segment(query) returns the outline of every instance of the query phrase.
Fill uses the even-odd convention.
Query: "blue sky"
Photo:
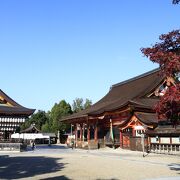
[[[21,0],[0,0],[0,47],[1,89],[19,103],[26,107],[38,109],[47,111],[51,109],[54,103],[64,99],[71,104],[76,97],[87,98],[91,99],[94,103],[100,99],[108,92],[111,85],[156,68],[157,66],[144,57],[139,49],[142,47],[148,47],[158,41],[159,35],[179,28],[180,5],[172,5],[170,0],[135,0],[126,1],[116,0]]]

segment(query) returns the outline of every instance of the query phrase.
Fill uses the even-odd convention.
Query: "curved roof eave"
[[[96,103],[82,113],[75,115],[77,119],[78,118],[82,116],[101,115],[104,113],[113,111],[117,111],[118,109],[122,108],[132,102],[130,102],[136,98],[140,98],[158,86],[156,85],[161,82],[164,77],[160,77],[159,74],[159,68],[154,70],[153,70],[143,74],[117,84],[113,85],[108,93],[101,99]],[[74,118],[74,114],[68,118],[65,119],[67,119],[72,118],[70,117]],[[150,108],[147,105],[146,108]]]

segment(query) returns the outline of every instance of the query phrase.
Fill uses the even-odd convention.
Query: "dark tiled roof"
[[[0,115],[15,115],[28,116],[34,113],[35,109],[32,109],[26,108],[22,106],[16,102],[12,99],[0,89],[0,96],[4,98],[7,102],[11,104],[13,106],[9,106],[1,104],[0,105]]]
[[[0,106],[0,115],[15,115],[28,116],[34,113],[35,110],[34,109],[30,109],[23,107],[14,107],[4,106]]]
[[[154,70],[146,73],[128,80],[117,84],[113,85],[108,93],[99,101],[86,110],[79,112],[81,113],[74,114],[62,120],[67,120],[73,118],[77,118],[85,116],[90,116],[103,114],[104,112],[108,112],[117,110],[129,104],[129,103],[134,104],[132,103],[133,101],[135,106],[135,104],[139,104],[142,106],[152,108],[152,106],[157,100],[150,99],[152,100],[148,100],[145,98],[147,94],[151,93],[155,88],[157,88],[160,83],[164,81],[164,77],[159,76],[159,68]]]
[[[39,132],[41,131],[34,126],[36,125],[31,125],[30,127],[21,131],[21,133],[31,133],[33,131]]]
[[[157,124],[158,124],[158,118],[156,114],[154,113],[140,113],[136,112],[135,115],[140,121],[141,122],[144,124],[148,125]]]
[[[112,87],[108,94],[93,106],[89,109],[89,115],[93,115],[100,114],[104,112],[106,112],[116,110],[127,104],[128,104],[129,101],[136,99],[136,100],[144,96],[149,93],[154,89],[161,83],[164,78],[160,77],[159,74],[159,69],[156,69],[156,70],[149,72],[131,79],[121,83],[112,86]],[[146,104],[146,102],[143,103]]]
[[[134,115],[141,123],[145,125],[150,126],[156,127],[158,123],[158,118],[156,114],[154,113],[149,113],[139,112],[135,112]],[[128,118],[128,119],[118,126],[120,128],[122,128],[126,126],[130,121],[132,117],[132,116]]]
[[[75,113],[66,117],[62,117],[64,118],[59,121],[65,121],[66,120],[80,118],[87,117],[88,115],[87,116],[88,109],[84,110],[83,110],[77,113]]]
[[[177,126],[176,128],[171,125],[167,125],[169,126],[158,126],[155,130],[151,131],[149,130],[145,133],[151,136],[157,136],[155,135],[163,136],[167,136],[172,135],[173,137],[173,135],[177,136],[178,135],[179,137],[180,133],[180,126]]]
[[[139,98],[135,99],[131,100],[130,99],[129,104],[131,104],[135,107],[146,108],[150,109],[154,109],[155,106],[159,100],[158,98]]]

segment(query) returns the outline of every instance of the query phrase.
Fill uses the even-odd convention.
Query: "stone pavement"
[[[118,149],[114,150],[109,148],[94,150],[70,149],[63,145],[55,145],[49,146],[43,145],[37,147],[34,151],[28,150],[27,152],[15,153],[0,153],[0,179],[69,179],[79,179],[77,180],[96,179],[98,180],[103,179],[148,180],[156,179],[159,180],[165,180],[170,179],[175,180],[180,179],[180,157],[178,156],[155,154],[150,154],[145,157],[142,156],[142,152],[135,152],[126,150]]]

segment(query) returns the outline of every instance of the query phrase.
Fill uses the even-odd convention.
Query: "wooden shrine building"
[[[11,135],[12,134],[18,129],[20,125],[24,122],[26,118],[34,113],[35,109],[29,109],[22,106],[16,102],[7,95],[1,90],[0,91],[0,141],[10,139]]]
[[[141,135],[146,133],[147,130],[153,131],[158,125],[158,119],[155,113],[154,108],[155,104],[159,101],[159,97],[163,95],[168,87],[174,84],[173,79],[168,78],[160,76],[159,69],[156,69],[151,71],[123,82],[116,84],[111,87],[109,92],[100,100],[89,108],[80,112],[67,117],[61,120],[62,122],[71,124],[71,129],[73,134],[75,134],[75,141],[77,147],[90,148],[97,148],[107,146],[119,146],[123,148],[127,148],[133,150],[141,150]]]
[[[31,124],[30,127],[27,128],[21,131],[19,132],[21,133],[15,133],[11,135],[11,138],[15,140],[18,139],[20,139],[27,143],[30,143],[31,140],[35,141],[35,144],[56,144],[57,142],[57,137],[55,133],[44,133],[39,130],[35,125],[36,124]]]

